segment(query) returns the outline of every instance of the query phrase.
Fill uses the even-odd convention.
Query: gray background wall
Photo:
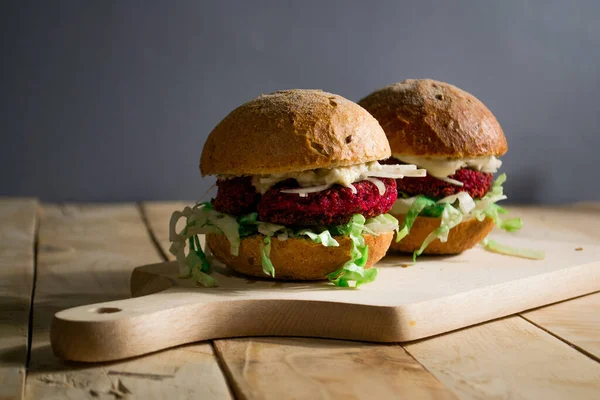
[[[77,200],[96,201],[197,198],[213,183],[210,179],[202,181],[196,165],[207,133],[232,109],[259,94],[286,88],[322,88],[356,101],[374,89],[407,78],[429,77],[452,83],[478,96],[496,114],[509,140],[509,153],[503,158],[508,176],[507,191],[512,201],[552,203],[600,199],[598,168],[600,140],[599,125],[600,1],[309,1],[292,2],[209,1],[2,1],[0,16],[0,136],[0,195],[36,195],[47,201]]]

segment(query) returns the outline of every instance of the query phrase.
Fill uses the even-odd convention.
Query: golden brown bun
[[[410,79],[378,90],[361,100],[359,104],[372,114],[380,123],[387,135],[393,154],[418,156],[452,158],[468,158],[492,155],[504,155],[507,150],[507,142],[499,123],[489,109],[480,101],[472,95],[450,84],[429,79],[415,80]]]
[[[481,222],[475,219],[471,219],[461,223],[457,226],[450,230],[447,242],[443,243],[436,239],[424,250],[423,254],[458,254],[473,247],[487,236],[494,227],[493,219],[487,218]],[[411,229],[409,234],[398,243],[394,240],[390,246],[390,250],[402,252],[412,252],[419,249],[427,236],[440,225],[441,218],[417,217]],[[400,226],[402,226],[404,219],[404,215],[393,215],[399,220]]]
[[[236,108],[218,124],[210,134],[203,148],[200,163],[200,170],[203,176],[225,174],[238,176],[283,173],[321,168],[353,165],[388,158],[391,154],[389,144],[378,122],[363,108],[341,96],[317,90],[285,90],[258,97]]]
[[[275,269],[275,279],[296,280],[326,280],[328,274],[335,271],[350,258],[351,239],[347,237],[334,237],[340,245],[339,247],[328,247],[315,243],[309,239],[297,238],[280,241],[276,237],[272,239],[270,257]],[[206,234],[206,241],[215,257],[236,272],[255,277],[268,278],[262,271],[260,247],[264,236],[257,235],[242,239],[238,257],[231,255],[229,242],[224,235],[216,234]],[[366,268],[370,268],[384,256],[388,249],[394,234],[390,232],[378,236],[365,234],[364,238],[368,248],[368,260]]]

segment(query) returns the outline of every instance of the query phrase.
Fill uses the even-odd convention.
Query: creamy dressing
[[[382,167],[377,161],[367,163],[349,166],[330,168],[325,168],[281,174],[264,175],[254,176],[253,181],[254,185],[260,193],[264,193],[272,186],[279,182],[289,179],[295,179],[298,183],[300,187],[305,188],[316,186],[338,184],[348,187],[354,182],[361,180],[369,176],[369,172],[379,171]]]
[[[393,157],[403,162],[411,164],[415,164],[419,167],[424,168],[427,172],[427,174],[439,179],[447,178],[461,168],[471,168],[482,172],[491,173],[496,173],[502,164],[502,161],[493,156],[489,156],[466,159],[442,159],[404,155],[398,155],[394,154]]]
[[[288,179],[295,179],[298,183],[301,189],[290,189],[285,192],[303,194],[324,190],[334,184],[339,184],[343,186],[348,187],[354,192],[356,191],[352,184],[369,178],[386,177],[395,179],[399,179],[405,176],[414,176],[421,177],[425,176],[426,171],[417,169],[415,165],[382,165],[376,161],[349,166],[330,168],[324,168],[312,170],[293,172],[281,174],[261,175],[252,176],[252,183],[256,187],[257,191],[263,194],[274,185]],[[372,180],[381,193],[383,183],[376,180]],[[234,177],[220,175],[218,179],[227,179]]]

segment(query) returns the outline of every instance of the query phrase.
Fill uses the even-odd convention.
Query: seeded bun
[[[246,175],[272,174],[351,165],[388,158],[391,154],[386,136],[376,119],[360,106],[340,96],[318,90],[285,90],[258,97],[236,108],[218,124],[210,134],[204,146],[200,161],[200,170],[203,176],[224,174],[237,176]]]
[[[372,114],[379,122],[387,135],[393,154],[440,158],[472,158],[491,155],[500,156],[507,152],[507,142],[499,123],[489,109],[480,101],[472,95],[450,84],[428,79],[415,80],[411,79],[378,90],[361,100],[359,104]]]
[[[447,242],[443,243],[438,239],[430,243],[428,247],[424,250],[423,254],[457,254],[472,248],[489,234],[495,225],[492,219],[487,218],[480,222],[476,219],[470,219],[458,225],[450,230]],[[440,226],[441,218],[417,217],[408,235],[399,242],[393,241],[390,247],[390,251],[407,252],[411,253],[419,249],[427,236],[433,231]],[[402,226],[404,219],[404,215],[393,215],[399,220],[400,226]]]
[[[326,280],[328,274],[337,270],[350,258],[351,238],[335,236],[340,246],[338,247],[325,247],[321,244],[314,243],[310,239],[298,238],[293,238],[283,241],[273,238],[271,242],[270,258],[275,267],[276,279],[293,280]],[[260,246],[264,236],[260,235],[251,236],[242,240],[238,257],[231,255],[229,242],[224,235],[214,234],[206,234],[206,242],[215,257],[236,272],[255,277],[268,278],[262,271]],[[392,240],[394,233],[390,232],[378,236],[366,234],[364,236],[368,249],[369,255],[366,268],[370,268],[384,256]]]

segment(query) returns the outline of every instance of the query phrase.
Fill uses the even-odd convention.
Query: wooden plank
[[[216,341],[217,353],[225,367],[237,397],[243,399],[276,399],[292,397],[296,399],[335,398],[397,398],[399,393],[407,393],[406,398],[454,398],[454,396],[398,346],[366,344],[362,343],[330,340],[290,338],[248,338]],[[183,207],[184,203],[163,203],[151,202],[143,205],[146,217],[164,251],[168,253],[168,221],[172,212]]]
[[[193,204],[192,202],[187,203],[183,202],[146,202],[148,203],[143,203],[141,207],[150,231],[155,239],[158,246],[160,246],[162,253],[170,260],[175,260],[175,257],[168,251],[170,246],[168,226],[170,219],[172,213],[177,210],[182,210],[186,205]],[[181,219],[180,224],[184,223],[183,219]]]
[[[547,252],[546,261],[528,260],[489,253],[479,248],[451,258],[424,258],[411,268],[400,268],[406,257],[388,257],[382,262],[379,277],[376,281],[357,290],[338,290],[326,282],[272,282],[265,280],[249,280],[217,266],[213,275],[218,284],[216,288],[201,288],[189,279],[178,279],[179,271],[175,263],[162,263],[135,268],[131,283],[134,293],[139,295],[162,291],[152,296],[83,306],[57,313],[52,331],[54,347],[63,358],[78,361],[106,361],[139,355],[169,347],[202,340],[247,336],[287,336],[320,337],[381,342],[409,341],[428,337],[600,290],[600,246],[586,245],[588,252],[575,252],[572,244],[520,238],[512,241],[516,245],[531,247],[542,246]],[[110,314],[89,312],[93,308],[101,309],[108,307],[120,311]]]
[[[545,307],[522,314],[523,317],[573,345],[586,354],[600,361],[600,293],[599,293]],[[578,241],[581,245],[576,251],[586,252],[586,243],[600,243],[600,230],[596,229],[600,221],[600,203],[581,203],[573,207],[549,208],[519,208],[518,211],[525,220],[541,225],[537,232],[546,232],[552,228],[556,231],[560,231],[564,236]]]
[[[585,209],[593,211],[600,212],[600,202],[596,201],[596,202],[589,201],[591,202],[583,202],[577,203],[574,205],[576,208]]]
[[[519,317],[512,317],[405,345],[406,349],[423,365],[462,398],[594,398],[600,396],[600,375],[599,365],[554,337]],[[517,236],[528,238],[571,241],[582,245],[599,242],[594,236],[592,226],[600,221],[599,216],[571,208],[509,207],[513,214],[523,218],[526,227]],[[591,353],[597,344],[593,339],[600,329],[590,317],[590,313],[600,314],[598,305],[594,304],[597,294],[546,307],[524,315],[535,322],[533,314],[549,309],[536,323],[553,334],[578,344]],[[590,307],[585,311],[581,306],[583,302]]]
[[[596,364],[590,365],[590,359],[520,318],[515,317],[507,320],[502,320],[408,345],[407,349],[422,363],[462,397],[473,398],[484,397],[553,398],[548,392],[558,393],[555,398],[572,394],[583,398],[598,395]],[[596,223],[585,213],[560,209],[543,209],[517,208],[515,214],[523,216],[526,224],[521,236],[542,239],[575,241],[579,243],[593,243],[597,241],[590,235],[585,223]],[[248,369],[261,369],[262,362],[248,363],[245,372],[241,373],[232,366],[241,364],[233,355],[241,354],[242,350],[232,352],[230,357],[220,348],[233,341],[218,341],[219,352],[233,381],[237,394],[249,397],[265,396],[264,388],[260,382],[247,381]],[[289,381],[290,373],[281,367],[276,367],[283,372],[270,380]],[[235,344],[241,349],[246,349],[254,339],[241,339]],[[527,375],[530,379],[521,380],[522,369],[534,369],[533,373]],[[280,346],[279,356],[285,359],[286,347],[291,344],[286,342],[286,346]],[[447,345],[446,336],[454,337],[459,334],[452,346]],[[569,220],[584,227],[583,229],[565,225]],[[466,362],[450,362],[455,358],[477,361],[473,363]],[[497,354],[501,350],[503,354],[499,364]],[[565,376],[565,382],[551,377]],[[506,345],[511,342],[514,335],[514,346]],[[550,361],[546,362],[546,354],[550,355]],[[262,374],[269,374],[267,370],[262,369]],[[522,385],[526,390],[520,391]]]
[[[27,362],[29,321],[31,298],[34,281],[34,255],[36,212],[38,204],[36,199],[26,198],[0,198],[0,399],[19,399],[23,398]]]
[[[75,206],[50,206],[44,207],[40,226],[37,279],[34,307],[33,332],[30,369],[26,384],[26,397],[31,399],[44,398],[119,398],[129,395],[144,399],[161,398],[208,398],[229,399],[230,395],[225,381],[209,344],[200,344],[178,348],[144,357],[111,364],[76,365],[63,363],[53,355],[49,345],[49,328],[52,317],[56,311],[74,306],[128,297],[130,273],[135,266],[162,260],[151,241],[138,209],[135,205]]]
[[[395,399],[399,397],[409,399],[452,399],[456,397],[402,349],[396,345],[379,345],[342,341],[311,339],[281,338],[256,338],[254,339],[236,339],[215,341],[217,353],[223,361],[237,397],[241,399],[281,399],[285,398],[304,399]]]
[[[535,310],[522,314],[523,317],[564,340],[573,345],[586,354],[600,362],[600,293],[593,294]]]
[[[406,350],[411,354],[443,383],[449,387],[462,399],[504,398],[519,399],[587,399],[600,398],[600,365],[564,343],[519,317],[511,317],[506,319],[495,321],[426,340],[405,345]]]

